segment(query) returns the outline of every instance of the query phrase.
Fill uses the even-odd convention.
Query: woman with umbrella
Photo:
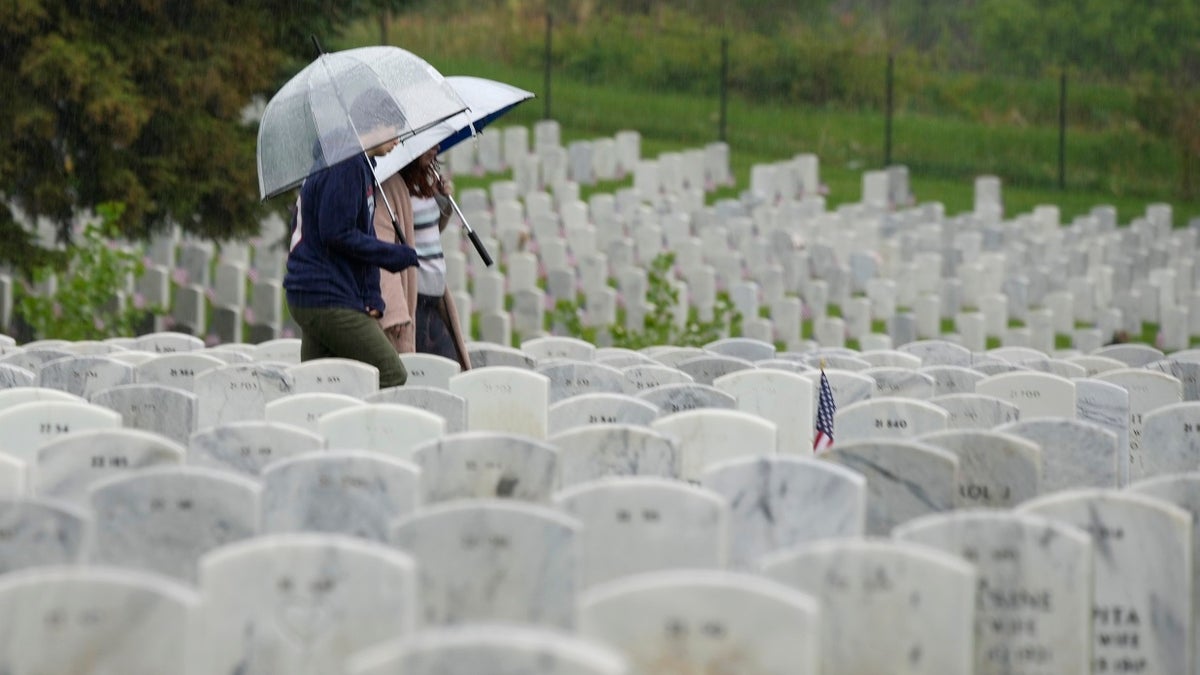
[[[437,155],[440,148],[436,145],[420,155],[383,183],[382,190],[391,203],[396,204],[405,240],[411,242],[419,257],[419,267],[397,274],[381,272],[381,291],[388,309],[379,320],[396,351],[403,353],[417,352],[435,354],[458,362],[464,371],[471,367],[452,294],[446,283],[446,270],[440,235],[448,224],[452,211],[449,201],[452,186],[437,173]],[[394,241],[398,234],[387,215],[376,212],[375,225],[377,236],[386,241]]]
[[[349,112],[364,151],[308,177],[302,187],[284,283],[289,310],[302,331],[301,360],[340,356],[361,361],[379,368],[380,388],[403,385],[407,379],[407,372],[376,320],[386,309],[380,290],[380,267],[392,273],[417,265],[417,252],[410,246],[379,241],[373,229],[376,212],[374,176],[370,158],[385,154],[396,146],[398,133],[394,120],[403,118],[391,96],[375,88],[358,95]]]

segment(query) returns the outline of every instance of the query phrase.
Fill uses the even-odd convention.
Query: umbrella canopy
[[[323,54],[285,84],[266,105],[259,126],[257,156],[260,195],[263,200],[299,185],[306,177],[392,139],[411,137],[465,110],[466,105],[441,74],[421,58],[398,47],[374,46]]]
[[[466,105],[467,110],[401,142],[395,149],[377,160],[376,176],[381,181],[396,173],[409,163],[435,146],[440,146],[440,152],[444,152],[500,117],[521,103],[535,97],[533,93],[495,80],[466,76],[447,76],[446,80]]]

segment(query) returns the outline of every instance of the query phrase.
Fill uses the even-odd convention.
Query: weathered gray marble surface
[[[974,393],[976,383],[985,376],[980,371],[960,366],[929,366],[920,368],[918,372],[928,375],[934,379],[934,396],[942,396],[951,394]]]
[[[406,353],[401,355],[401,360],[405,367],[408,374],[408,378],[404,386],[430,387],[448,391],[450,378],[462,372],[461,364],[454,360],[439,355],[420,353]]]
[[[301,454],[272,464],[263,471],[260,520],[263,533],[321,532],[346,535],[383,543],[387,541],[389,525],[397,518],[412,513],[421,503],[420,468],[410,462],[367,451],[330,451]]]
[[[897,349],[902,352],[908,353],[921,358],[923,366],[940,365],[949,365],[969,367],[972,362],[972,355],[969,349],[956,344],[942,340],[923,340],[900,345]]]
[[[946,430],[948,425],[948,414],[945,409],[937,405],[914,399],[887,397],[866,400],[844,406],[839,406],[834,415],[834,436],[838,442],[848,442],[871,438],[905,438]]]
[[[625,387],[625,392],[635,395],[647,390],[664,385],[675,384],[687,384],[695,382],[691,376],[676,368],[655,362],[651,364],[637,364],[619,368],[626,380]]]
[[[736,409],[736,400],[733,396],[714,387],[697,383],[682,383],[678,384],[664,384],[636,393],[637,398],[658,406],[664,415],[699,409]]]
[[[550,404],[563,401],[576,396],[593,393],[624,393],[626,380],[622,372],[617,368],[591,362],[556,359],[538,365],[535,371],[549,378],[550,388],[549,400]]]
[[[414,449],[429,441],[442,437],[446,431],[446,420],[436,414],[417,408],[400,404],[372,403],[343,409],[323,415],[318,422],[318,431],[325,439],[327,447],[332,450],[374,450],[402,459],[411,459]]]
[[[178,353],[165,353],[135,366],[135,381],[139,383],[158,384],[175,387],[194,392],[196,375],[212,369],[224,366],[226,362],[208,353],[192,352],[180,352]]]
[[[1117,437],[1118,457],[1118,485],[1123,486],[1129,483],[1131,456],[1129,451],[1130,417],[1129,395],[1126,389],[1118,385],[1091,378],[1080,378],[1075,380],[1077,395],[1077,417],[1081,420],[1094,423],[1112,432]]]
[[[392,528],[392,543],[420,560],[438,560],[441,564],[419,566],[420,609],[419,620],[426,626],[493,621],[525,623],[570,629],[574,626],[579,557],[577,538],[581,526],[578,521],[552,508],[508,500],[472,500],[433,505],[397,522]]]
[[[124,570],[79,566],[61,567],[53,566],[20,571],[0,576],[0,666],[0,672],[17,674],[52,673],[121,673],[127,675],[156,675],[185,672],[188,661],[188,620],[199,604],[199,597],[193,590],[162,578]]]
[[[964,393],[933,397],[930,402],[941,407],[947,411],[947,429],[990,429],[998,425],[1018,420],[1021,412],[1015,405],[992,396],[980,394]]]
[[[581,339],[564,336],[544,336],[521,341],[520,350],[528,354],[539,361],[551,359],[566,359],[580,361],[593,361],[597,353],[597,348],[592,344]]]
[[[551,404],[548,410],[548,431],[551,436],[571,428],[593,424],[609,424],[648,425],[659,416],[660,410],[652,404],[623,393],[591,393],[576,395]]]
[[[95,540],[91,558],[93,562],[152,572],[189,582],[196,580],[197,563],[204,553],[235,541],[255,536],[259,532],[258,519],[260,487],[257,482],[231,473],[192,467],[150,469],[109,479],[92,487],[89,500],[95,517]]]
[[[410,556],[380,544],[332,535],[297,534],[260,537],[217,549],[202,560],[199,586],[206,602],[197,617],[200,635],[207,636],[197,660],[201,672],[246,675],[323,675],[342,672],[346,660],[358,652],[383,641],[408,634],[417,624],[416,564]]]
[[[396,672],[411,675],[445,675],[451,673],[487,673],[491,675],[628,675],[630,671],[624,655],[602,643],[559,631],[528,626],[495,624],[477,624],[419,631],[410,637],[383,644],[361,653],[352,660],[348,668],[348,675],[388,675]]]
[[[92,525],[91,515],[83,508],[53,501],[31,498],[0,498],[0,575],[26,568],[43,566],[76,564],[82,561],[90,544]]]
[[[584,525],[579,537],[581,584],[588,587],[632,574],[676,568],[723,569],[727,563],[729,547],[729,505],[725,498],[710,490],[667,479],[648,477],[626,477],[581,484],[555,494],[554,504]]]
[[[1119,461],[1121,454],[1118,449],[1116,435],[1098,425],[1080,420],[1044,418],[1001,425],[995,431],[1016,435],[1037,444],[1042,450],[1042,475],[1041,490],[1043,494],[1071,488],[1094,487],[1116,488],[1119,484]]]
[[[228,365],[197,373],[194,378],[194,390],[200,400],[197,428],[201,429],[231,422],[263,420],[266,403],[294,392],[293,380],[285,366],[259,363]]]
[[[792,456],[764,457],[731,460],[710,466],[701,476],[701,484],[728,501],[731,516],[731,567],[746,570],[756,569],[758,561],[767,554],[825,538],[863,536],[866,526],[867,500],[867,481],[863,475],[832,463]]]
[[[362,362],[344,358],[322,358],[292,365],[287,368],[287,372],[292,376],[295,393],[317,393],[340,394],[361,399],[379,390],[379,373],[376,367]]]
[[[847,443],[836,443],[821,457],[860,473],[866,478],[867,500],[866,535],[886,536],[897,525],[917,517],[955,508],[958,479],[958,458],[951,453],[935,446],[909,439],[897,440],[872,439]]]
[[[25,403],[6,408],[0,414],[0,451],[33,465],[39,449],[48,442],[63,434],[94,430],[120,428],[122,423],[120,414],[103,407],[81,402],[47,400]]]
[[[249,421],[225,424],[197,431],[189,438],[187,464],[231,471],[253,477],[258,476],[266,466],[273,462],[309,452],[323,449],[325,445],[324,437],[297,427],[274,422],[260,421]]]
[[[1192,673],[1193,609],[1191,605],[1193,575],[1191,514],[1164,501],[1133,492],[1110,490],[1085,489],[1059,491],[1023,504],[1017,510],[1056,519],[1087,531],[1092,537],[1095,554],[1093,602],[1093,672],[1113,672],[1121,668],[1137,668],[1146,673]]]
[[[1026,513],[963,511],[924,517],[901,526],[893,533],[896,539],[930,546],[960,557],[975,566],[980,579],[975,616],[975,675],[996,675],[1017,672],[1052,672],[1067,675],[1090,675],[1093,553],[1089,535],[1073,526]]]
[[[264,411],[264,420],[294,426],[318,434],[320,433],[320,419],[326,414],[352,407],[366,405],[362,399],[344,394],[311,392],[291,394],[274,400],[266,404]]]
[[[695,382],[702,384],[711,385],[713,381],[721,377],[732,373],[755,368],[752,362],[744,359],[716,354],[702,354],[682,361],[676,365],[678,369],[692,377]]]
[[[948,450],[958,457],[959,463],[956,508],[982,508],[1005,509],[1041,494],[1042,451],[1036,443],[1014,435],[986,430],[952,430],[921,436],[920,441]]]
[[[65,391],[86,398],[100,391],[116,386],[134,383],[134,371],[132,366],[105,356],[72,356],[43,363],[37,374],[37,386]]]
[[[1014,404],[1020,411],[1020,419],[1027,420],[1044,417],[1074,419],[1076,412],[1076,391],[1074,383],[1069,379],[1048,373],[1033,371],[1020,371],[989,376],[976,383],[976,393],[989,395]]]
[[[48,442],[39,449],[36,464],[30,475],[33,494],[83,506],[87,505],[89,488],[101,481],[154,467],[178,466],[184,462],[186,451],[183,446],[161,435],[133,429],[117,428],[64,434]]]
[[[173,387],[154,384],[127,384],[101,390],[91,395],[90,402],[110,409],[120,414],[125,428],[138,429],[162,435],[184,445],[196,429],[199,400],[194,393]]]
[[[421,468],[421,499],[427,504],[459,499],[507,498],[536,502],[547,502],[558,487],[558,450],[548,442],[520,435],[489,432],[466,432],[461,434],[445,435],[415,447],[411,455],[412,462]]]
[[[558,449],[560,483],[563,487],[611,476],[657,476],[667,478],[679,478],[681,469],[679,447],[675,438],[646,427],[617,424],[605,424],[577,427],[551,436],[547,441]]]
[[[935,396],[935,382],[931,376],[906,368],[873,366],[860,372],[864,375],[868,376],[875,380],[875,389],[872,397],[901,397],[926,400]]]
[[[752,362],[776,358],[776,347],[771,343],[751,338],[741,337],[732,337],[715,340],[703,346],[703,350]]]
[[[974,659],[974,626],[977,576],[973,567],[962,559],[927,547],[887,540],[840,539],[821,541],[768,558],[762,565],[765,575],[812,596],[821,604],[819,652],[823,673],[897,673],[897,664],[903,664],[903,673],[929,675],[973,672]]]
[[[665,668],[682,673],[737,673],[741,675],[815,675],[820,672],[819,650],[822,616],[813,597],[756,575],[721,571],[674,570],[633,576],[593,588],[580,599],[580,634],[612,645],[629,656],[635,674],[663,673]]]
[[[467,403],[464,398],[448,391],[448,389],[429,386],[407,384],[403,386],[387,388],[369,396],[364,399],[367,403],[387,403],[411,406],[437,414],[446,420],[446,433],[459,433],[467,430]]]

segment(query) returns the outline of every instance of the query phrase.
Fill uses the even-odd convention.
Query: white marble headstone
[[[872,438],[886,438],[890,439],[910,437],[947,430],[948,414],[941,406],[919,400],[891,397],[870,399],[844,406],[839,406],[834,415],[834,438],[840,443]]]
[[[262,488],[259,522],[264,533],[316,532],[340,534],[386,543],[391,522],[416,510],[420,503],[420,468],[411,462],[368,451],[329,451],[302,454],[270,464],[261,474]]]
[[[173,387],[149,383],[120,385],[99,391],[90,396],[91,403],[111,409],[121,415],[124,427],[156,433],[186,445],[191,434],[196,430],[198,397],[191,392]]]
[[[734,410],[712,409],[698,409],[666,415],[655,421],[651,426],[654,430],[678,438],[681,460],[681,477],[686,480],[699,480],[703,471],[714,463],[724,460],[748,456],[774,455],[777,445],[777,433],[775,424],[756,415]]]
[[[202,558],[199,585],[205,601],[197,617],[198,633],[204,636],[196,673],[237,673],[247,675],[322,675],[342,672],[346,660],[358,652],[382,641],[407,634],[416,627],[417,595],[415,563],[410,556],[380,544],[332,535],[297,534],[260,537],[224,547]]]
[[[867,481],[863,475],[832,463],[792,456],[736,459],[712,465],[701,475],[701,484],[728,500],[731,513],[731,567],[739,569],[755,569],[758,562],[765,555],[820,539],[863,536],[866,529],[867,499]]]
[[[618,424],[580,426],[550,436],[549,443],[558,449],[560,483],[563,488],[580,483],[611,476],[656,476],[666,478],[679,478],[681,469],[679,447],[675,438],[646,427]]]
[[[921,368],[918,372],[932,377],[934,381],[934,396],[941,396],[953,394],[970,393],[975,393],[975,384],[985,376],[976,370],[960,366],[929,366]]]
[[[593,424],[606,424],[649,425],[659,416],[660,410],[652,404],[623,393],[586,393],[572,396],[550,405],[548,411],[548,432],[553,435],[574,427]]]
[[[680,383],[678,384],[664,384],[643,390],[636,394],[637,398],[658,406],[664,415],[701,409],[727,409],[732,410],[736,408],[736,399],[731,395],[712,386],[698,383]]]
[[[188,665],[188,620],[200,602],[196,593],[185,586],[156,576],[106,568],[77,566],[65,567],[53,566],[0,575],[0,667],[0,672],[17,674],[118,673],[125,675],[157,675],[186,672]]]
[[[680,570],[642,574],[614,581],[591,589],[580,600],[580,634],[611,644],[629,657],[634,675],[666,673],[736,673],[740,675],[815,675],[820,672],[819,643],[823,613],[812,597],[760,576],[732,572]]]
[[[1192,524],[1189,512],[1163,501],[1128,491],[1086,489],[1063,491],[1024,503],[1018,510],[1060,520],[1084,530],[1091,534],[1095,553],[1093,604],[1093,672],[1192,673]]]
[[[1071,419],[1042,418],[997,426],[994,431],[1015,435],[1035,443],[1041,448],[1042,466],[1041,490],[1043,494],[1071,488],[1092,487],[1116,488],[1119,484],[1119,461],[1122,456],[1118,449],[1116,435],[1094,423]]]
[[[1079,378],[1075,380],[1077,395],[1077,419],[1094,423],[1112,432],[1117,437],[1117,446],[1120,450],[1118,460],[1118,485],[1123,486],[1129,483],[1130,456],[1129,447],[1130,421],[1129,391],[1118,385],[1091,378]]]
[[[200,399],[197,428],[201,429],[231,422],[260,420],[264,418],[266,403],[294,392],[292,376],[287,372],[286,366],[257,363],[227,365],[196,374],[194,378],[194,390]]]
[[[190,582],[195,580],[198,560],[203,554],[220,546],[257,535],[260,488],[257,482],[231,473],[193,467],[173,467],[149,469],[109,479],[92,487],[89,501],[95,516],[95,541],[91,556],[92,562],[148,571]]]
[[[862,474],[866,478],[867,500],[866,534],[887,536],[896,525],[930,513],[952,510],[955,506],[958,483],[958,459],[954,454],[935,446],[909,439],[873,439],[846,443],[836,443],[820,457],[824,460],[831,461]]]
[[[527,623],[569,629],[574,626],[579,557],[577,539],[581,523],[552,508],[508,500],[471,500],[441,504],[422,509],[393,525],[391,543],[414,556],[418,561],[420,597],[419,621],[426,626],[492,621]]]
[[[1184,510],[1192,515],[1192,585],[1193,635],[1192,639],[1193,659],[1200,658],[1200,621],[1196,620],[1200,612],[1200,553],[1200,473],[1188,472],[1149,478],[1129,485],[1127,491],[1167,502]]]
[[[450,391],[465,398],[468,408],[468,428],[472,431],[495,431],[527,435],[536,438],[545,438],[547,434],[547,420],[551,381],[545,376],[525,369],[503,366],[473,369],[452,377],[449,386]]]
[[[714,381],[712,386],[733,396],[737,400],[737,410],[756,415],[774,423],[777,430],[777,452],[804,455],[811,453],[816,400],[816,394],[812,381],[795,373],[769,369],[748,369],[726,375]]]
[[[403,386],[387,388],[367,397],[366,403],[384,403],[405,405],[422,409],[440,416],[446,420],[446,433],[459,433],[467,430],[467,402],[463,397],[449,392],[447,388],[407,384]]]
[[[1021,371],[993,375],[982,379],[976,385],[976,393],[993,396],[1016,405],[1020,412],[1020,419],[1027,420],[1044,417],[1052,417],[1072,419],[1076,417],[1076,392],[1074,383],[1070,380],[1053,374],[1030,371]]]
[[[915,675],[939,675],[974,672],[974,625],[977,578],[974,567],[959,558],[924,546],[883,540],[839,539],[818,542],[770,557],[762,564],[765,575],[816,598],[820,606],[820,654],[823,673],[884,673],[903,672]]]
[[[0,576],[24,568],[54,565],[68,565],[82,562],[91,543],[92,516],[83,508],[54,501],[30,498],[0,498]]]
[[[969,393],[935,396],[930,402],[943,408],[948,412],[947,429],[990,429],[998,425],[1019,420],[1020,412],[1016,405],[992,396]]]
[[[395,673],[410,675],[447,675],[453,673],[487,673],[491,675],[630,675],[627,662],[621,653],[598,641],[588,640],[562,631],[530,626],[481,623],[420,631],[406,638],[382,644],[360,653],[349,664],[346,675],[389,675]]]
[[[105,356],[73,356],[43,364],[37,374],[37,386],[62,390],[86,398],[102,390],[121,385],[130,384],[135,380],[133,366]]]
[[[1143,419],[1145,415],[1157,409],[1184,401],[1182,383],[1175,377],[1162,372],[1140,368],[1128,368],[1110,371],[1097,375],[1094,379],[1124,387],[1129,393],[1129,432],[1128,436],[1130,465],[1128,477],[1131,482],[1154,474],[1147,472],[1143,455],[1151,449],[1144,446],[1142,442]]]
[[[404,386],[432,387],[448,391],[450,378],[462,372],[462,366],[458,361],[434,354],[414,352],[401,354],[400,358],[405,367],[408,377]]]
[[[672,384],[686,384],[694,382],[693,378],[674,367],[655,363],[656,364],[637,364],[626,366],[620,369],[626,380],[625,389],[627,393],[634,394],[660,386]]]
[[[291,425],[264,421],[230,423],[197,431],[189,438],[187,464],[231,471],[250,476],[258,476],[267,464],[300,454],[324,448],[325,442],[322,436]]]
[[[1056,673],[1064,675],[1090,675],[1093,553],[1090,538],[1082,529],[1027,513],[967,511],[928,516],[899,527],[893,534],[896,539],[930,546],[962,558],[975,566],[979,577],[975,617],[975,675],[996,675],[1014,673]]]
[[[320,358],[289,366],[287,371],[293,379],[293,392],[298,393],[317,393],[340,394],[361,399],[379,390],[379,371],[375,366],[347,358]]]
[[[362,399],[345,394],[311,392],[290,394],[267,403],[264,409],[264,421],[291,425],[317,434],[321,434],[319,422],[324,415],[348,408],[366,405]]]
[[[1036,443],[1017,436],[986,430],[960,429],[924,435],[919,440],[952,452],[958,457],[959,467],[956,504],[958,508],[1008,508],[1040,494],[1042,466],[1041,449]]]
[[[198,352],[180,352],[178,353],[166,353],[134,366],[135,381],[139,383],[156,384],[175,387],[189,391],[194,391],[195,376],[213,368],[223,367],[226,362],[212,355]]]
[[[729,505],[722,496],[709,490],[666,479],[649,477],[625,477],[582,484],[555,494],[554,501],[556,506],[579,520],[583,526],[579,539],[582,585],[587,587],[632,574],[675,568],[702,568],[723,569],[726,565],[729,548]]]
[[[86,403],[63,401],[37,401],[9,407],[0,412],[0,451],[32,464],[39,449],[48,442],[64,434],[83,431],[120,428],[122,424],[121,414],[100,406]]]
[[[381,452],[402,459],[410,459],[415,448],[428,441],[441,437],[446,432],[446,420],[436,414],[414,407],[396,404],[376,403],[345,408],[323,415],[318,422],[318,431],[326,440],[328,449],[369,450]]]
[[[89,487],[101,481],[153,467],[168,467],[183,464],[186,452],[183,446],[161,435],[132,429],[116,428],[65,434],[48,442],[39,449],[36,463],[30,470],[30,482],[34,495],[82,505],[87,505]]]
[[[525,436],[492,432],[465,432],[459,434],[445,435],[415,447],[411,455],[412,461],[421,468],[422,501],[427,504],[458,499],[507,498],[537,502],[547,502],[558,486],[557,448],[547,442]]]

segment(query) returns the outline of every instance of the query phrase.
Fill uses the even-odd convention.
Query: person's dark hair
[[[437,172],[440,166],[436,156],[427,168],[423,170],[419,166],[420,158],[415,159],[401,169],[399,173],[406,184],[411,194],[418,197],[427,198],[432,198],[439,192],[436,188],[437,182]]]
[[[350,117],[357,132],[363,134],[384,125],[392,125],[396,127],[398,134],[406,125],[405,116],[393,96],[379,88],[372,88],[364,91],[356,97],[350,108]]]

